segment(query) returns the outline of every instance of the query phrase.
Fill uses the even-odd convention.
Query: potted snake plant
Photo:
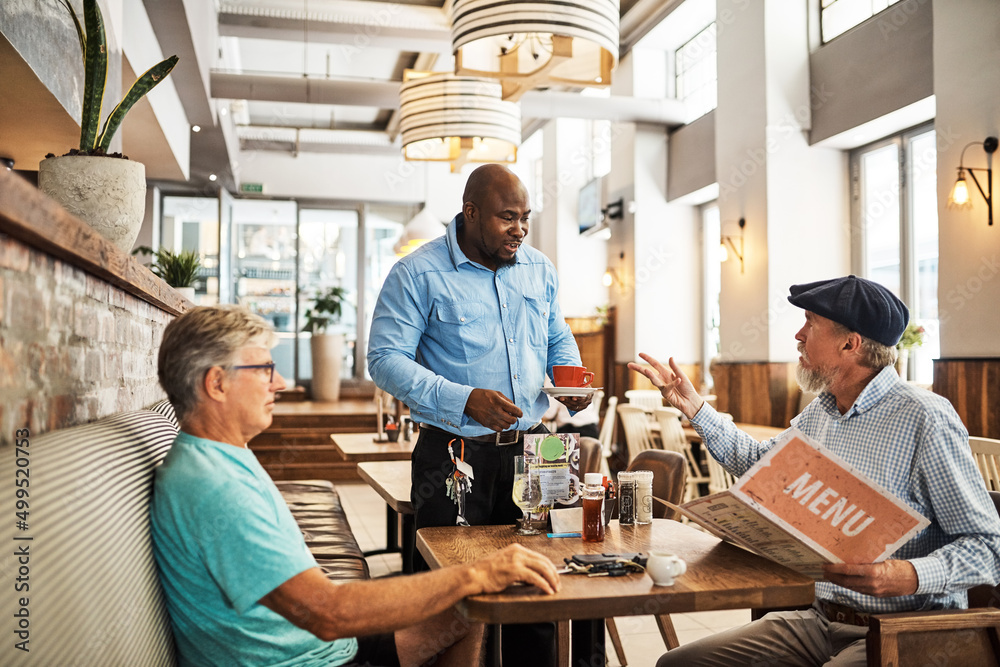
[[[100,127],[108,64],[108,48],[102,13],[97,0],[83,0],[83,25],[69,0],[59,0],[73,18],[83,56],[84,77],[80,147],[60,157],[49,154],[39,165],[39,188],[108,239],[124,252],[130,251],[140,228],[144,214],[146,182],[144,166],[118,153],[108,154],[111,141],[128,111],[147,93],[167,76],[179,60],[172,56],[155,65],[137,79]]]

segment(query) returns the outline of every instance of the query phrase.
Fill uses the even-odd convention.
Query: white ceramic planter
[[[316,401],[339,401],[340,381],[344,340],[344,334],[313,334],[311,338],[312,380],[312,399]]]
[[[193,303],[195,302],[196,293],[194,287],[178,287],[174,288],[180,295],[189,301]]]
[[[141,226],[144,215],[146,185],[144,164],[122,158],[82,156],[71,155],[44,159],[39,166],[38,184],[40,190],[50,196],[71,213],[86,222],[125,253],[130,253]]]

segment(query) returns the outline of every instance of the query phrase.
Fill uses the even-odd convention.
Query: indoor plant
[[[133,255],[143,253],[151,255],[152,260],[149,266],[151,271],[166,282],[170,286],[175,288],[190,301],[194,301],[194,283],[201,265],[198,251],[183,251],[176,253],[162,247],[154,252],[149,246],[140,246],[133,251]]]
[[[317,293],[310,308],[306,310],[304,331],[311,333],[310,347],[312,362],[312,399],[319,401],[335,401],[339,399],[340,383],[344,337],[343,333],[332,333],[327,330],[339,322],[346,293],[346,289],[342,287],[330,287]]]
[[[73,17],[83,57],[84,77],[80,147],[61,157],[50,155],[39,164],[38,187],[72,213],[83,220],[125,252],[130,251],[143,220],[146,188],[144,166],[119,154],[107,155],[108,148],[124,117],[134,104],[169,74],[178,61],[177,56],[171,56],[151,68],[138,78],[106,119],[103,128],[99,129],[108,65],[108,48],[102,14],[97,0],[83,0],[83,26],[68,0],[60,0]]]
[[[911,321],[906,327],[899,341],[896,346],[897,350],[897,358],[895,366],[900,376],[905,380],[907,376],[907,372],[909,352],[911,348],[922,346],[924,339],[925,329]]]

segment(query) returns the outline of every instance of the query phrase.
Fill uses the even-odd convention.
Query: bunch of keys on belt
[[[463,526],[470,526],[465,517],[466,499],[466,494],[471,493],[472,481],[474,477],[472,466],[464,461],[465,443],[461,438],[449,440],[448,447],[449,454],[455,470],[446,478],[446,495],[454,501],[458,508],[456,519],[456,525]],[[460,457],[456,459],[453,444],[457,439],[460,443],[461,449]]]

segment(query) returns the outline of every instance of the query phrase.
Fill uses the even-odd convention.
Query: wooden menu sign
[[[815,578],[822,578],[822,563],[871,563],[883,561],[930,523],[927,519],[834,454],[793,428],[785,438],[770,450],[727,491],[696,499],[676,508],[692,520],[718,536]]]

